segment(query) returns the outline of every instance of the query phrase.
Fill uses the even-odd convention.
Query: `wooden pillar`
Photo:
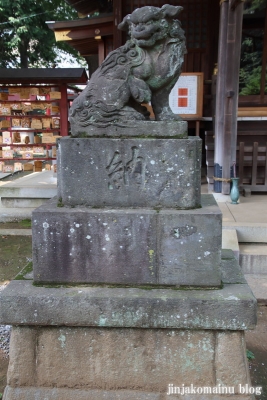
[[[219,39],[218,62],[218,68],[216,96],[215,132],[214,183],[214,191],[229,195],[230,187],[231,168],[236,159],[237,114],[238,102],[239,80],[240,56],[242,29],[243,7],[243,1],[239,0],[221,0],[220,28]]]
[[[115,49],[121,46],[122,44],[122,31],[118,30],[118,26],[119,24],[122,20],[122,0],[113,0],[113,6],[114,22],[113,41],[113,49]]]
[[[228,171],[233,167],[233,163],[236,163],[237,133],[237,118],[238,110],[239,88],[239,75],[241,51],[242,35],[243,13],[243,9],[244,1],[239,1],[235,0],[232,2],[236,4],[232,8],[229,17],[228,40],[228,54],[227,56],[229,65],[228,70],[228,74],[226,84],[227,97],[226,101],[227,113],[229,110],[229,116],[226,117],[230,127],[229,137],[230,135],[230,158],[228,161]],[[227,194],[230,192],[230,183],[224,184],[223,182],[222,193]],[[227,153],[227,143],[224,147]],[[231,28],[232,27],[233,31],[231,34]],[[224,174],[228,174],[226,170]]]
[[[225,97],[226,75],[227,67],[225,50],[226,49],[228,17],[229,1],[221,2],[220,9],[219,41],[218,48],[218,68],[216,86],[216,97],[215,120],[215,142],[214,165],[214,192],[221,192],[221,181],[216,181],[216,178],[221,178],[222,176],[223,155],[222,151],[223,147],[224,133],[224,117]]]
[[[98,60],[99,66],[101,65],[105,58],[105,46],[104,42],[101,38],[99,39],[98,40]]]
[[[67,86],[66,84],[62,84],[60,87],[61,91],[60,113],[60,121],[61,127],[60,132],[61,130],[61,136],[67,136],[68,134],[68,107],[67,90]]]

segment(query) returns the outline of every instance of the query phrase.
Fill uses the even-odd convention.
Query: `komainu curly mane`
[[[86,127],[92,125],[96,127],[105,127],[111,124],[122,125],[131,120],[145,120],[149,118],[149,112],[140,104],[151,102],[156,120],[176,120],[181,118],[173,114],[169,106],[168,97],[181,72],[184,55],[186,51],[184,34],[180,22],[176,19],[183,7],[165,5],[161,8],[149,6],[137,9],[131,14],[127,15],[119,26],[120,29],[129,31],[130,38],[125,45],[111,52],[93,75],[85,89],[74,102],[70,110],[70,121],[72,129],[72,136],[77,136],[86,133]]]

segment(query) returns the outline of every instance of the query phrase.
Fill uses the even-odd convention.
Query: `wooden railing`
[[[264,143],[265,136],[267,136],[265,131],[256,131],[252,132],[248,131],[238,131],[236,162],[237,160],[237,175],[239,178],[239,184],[242,194],[249,194],[251,191],[256,192],[267,192],[267,142]],[[205,134],[206,161],[207,167],[207,181],[211,184],[213,184],[214,167],[214,135],[212,131],[206,131]],[[261,144],[255,141],[255,136],[259,141],[262,137]],[[246,140],[246,142],[240,141],[241,138]]]
[[[239,181],[239,185],[241,190],[250,191],[267,191],[267,143],[263,146],[259,146],[258,142],[254,142],[253,145],[246,146],[244,142],[240,142],[237,148],[238,171]]]

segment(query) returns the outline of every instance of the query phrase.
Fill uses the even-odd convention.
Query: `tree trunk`
[[[20,68],[28,68],[28,44],[29,44],[27,40],[22,39],[20,45],[19,45],[20,63]]]

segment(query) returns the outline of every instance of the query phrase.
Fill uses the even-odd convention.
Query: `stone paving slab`
[[[256,194],[249,197],[240,197],[240,203],[237,205],[231,204],[231,202],[226,203],[229,210],[233,216],[235,221],[242,223],[254,223],[258,222],[267,224],[266,200],[266,194]]]
[[[234,217],[233,216],[229,210],[225,202],[219,202],[218,205],[223,215],[223,222],[227,227],[228,225],[228,223],[234,223],[235,221]]]

